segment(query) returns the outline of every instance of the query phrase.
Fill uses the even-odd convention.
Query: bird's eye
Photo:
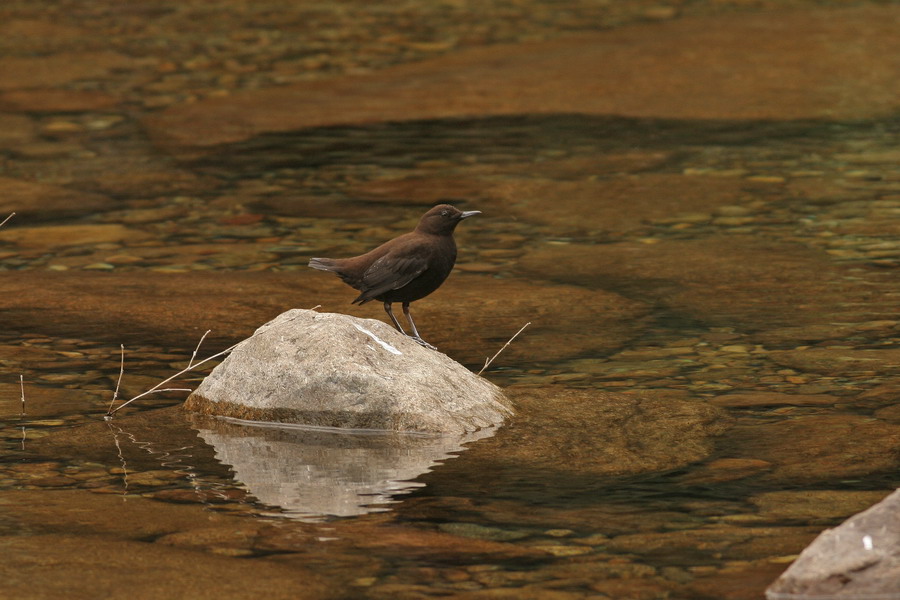
[[[444,217],[450,216],[449,215],[449,211],[445,210],[442,210],[441,212],[441,216]]]

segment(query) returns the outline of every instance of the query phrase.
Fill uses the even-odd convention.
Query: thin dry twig
[[[498,352],[485,362],[485,364],[482,368],[476,375],[481,375],[482,372],[490,366],[490,365],[511,343],[517,337],[521,334],[524,329],[528,327],[532,322],[527,322],[524,326],[510,338]]]
[[[152,389],[145,392],[134,398],[135,399],[148,395],[156,393],[171,392],[191,392],[194,390],[190,388],[162,388],[160,389]]]
[[[115,402],[118,397],[120,386],[124,371],[124,344],[120,344],[121,357],[120,358],[120,369],[116,386],[113,394],[108,412],[111,410]]]
[[[24,381],[22,373],[20,374],[21,406],[21,415],[23,419],[26,415],[25,402]],[[26,440],[27,438],[26,427],[23,421],[21,428],[22,435],[21,442],[21,450],[24,452],[26,448]]]
[[[1,227],[14,216],[15,216],[16,213],[15,212],[11,212],[1,223],[0,221],[0,227]]]
[[[126,406],[141,398],[154,393],[159,393],[167,391],[193,391],[186,388],[170,388],[160,389],[166,384],[187,372],[196,368],[209,361],[228,353],[239,344],[235,344],[222,351],[196,363],[191,362],[188,367],[171,376],[150,389],[140,394],[121,404],[114,409],[109,410],[105,418],[110,419],[117,412]]]
[[[193,366],[193,361],[196,357],[201,345],[206,337],[212,330],[207,330],[200,339],[194,351],[193,352],[188,364],[188,370]]]

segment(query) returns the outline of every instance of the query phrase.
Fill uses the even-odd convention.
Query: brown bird
[[[360,305],[373,300],[384,302],[384,308],[394,325],[401,333],[406,334],[392,311],[392,303],[400,302],[412,331],[411,337],[420,344],[431,349],[436,349],[421,338],[409,310],[410,303],[426,296],[435,291],[449,275],[455,263],[457,252],[453,231],[461,220],[481,213],[478,211],[461,211],[447,203],[432,208],[423,216],[414,230],[389,241],[362,255],[344,259],[320,258],[311,258],[308,266],[320,270],[334,272],[346,283],[362,293],[351,303]]]

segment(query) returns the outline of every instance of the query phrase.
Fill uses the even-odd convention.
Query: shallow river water
[[[895,113],[848,118],[736,118],[552,113],[463,115],[436,110],[427,118],[337,120],[188,144],[151,115],[176,118],[181,105],[228,111],[231,87],[260,88],[258,116],[267,114],[265,86],[291,84],[310,64],[270,65],[255,80],[217,54],[192,67],[187,54],[170,65],[147,58],[70,78],[47,66],[55,84],[0,87],[5,124],[2,210],[18,212],[0,231],[0,540],[4,597],[367,598],[757,598],[819,532],[880,500],[897,486],[900,439],[900,279],[900,124]],[[448,355],[476,372],[526,322],[532,323],[484,373],[515,401],[518,413],[503,427],[461,439],[398,434],[258,427],[189,415],[179,407],[187,392],[153,394],[104,421],[124,366],[116,403],[140,393],[186,367],[206,329],[198,359],[217,353],[285,310],[300,307],[384,319],[380,306],[352,307],[353,290],[304,266],[310,256],[352,256],[411,228],[425,208],[441,200],[484,213],[460,225],[458,267],[438,293],[413,305],[420,331]],[[79,53],[83,24],[56,25],[20,8],[21,32],[47,27]],[[610,23],[679,20],[678,6],[635,4],[635,14],[609,16]],[[553,39],[572,27],[550,19],[525,39]],[[193,388],[208,370],[203,366],[166,387]],[[455,49],[420,43],[409,51],[441,53]],[[252,95],[235,104],[253,117]],[[340,66],[316,76],[325,79],[353,68]],[[501,33],[483,43],[521,41]],[[574,10],[573,23],[597,16]],[[114,36],[116,52],[135,52]]]

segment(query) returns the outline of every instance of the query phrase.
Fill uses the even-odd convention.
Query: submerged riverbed
[[[1,214],[18,213],[0,231],[0,537],[3,595],[19,598],[67,597],[316,598],[756,598],[818,533],[881,499],[898,485],[900,338],[900,179],[897,107],[874,91],[891,72],[892,40],[878,34],[900,11],[874,3],[837,11],[801,1],[781,11],[631,2],[601,9],[574,2],[563,12],[535,2],[384,12],[352,3],[294,12],[222,4],[222,14],[202,13],[200,4],[61,13],[33,2],[1,9],[5,67],[18,76],[0,82]],[[475,372],[526,322],[532,323],[484,373],[514,399],[519,413],[504,427],[463,440],[357,432],[261,428],[190,416],[180,409],[184,391],[149,396],[104,422],[125,359],[117,402],[142,392],[185,367],[205,331],[199,359],[219,352],[294,306],[382,319],[380,306],[351,307],[352,289],[304,266],[310,256],[352,256],[411,228],[425,208],[440,200],[484,213],[459,227],[457,269],[439,291],[416,304],[417,325],[428,340]],[[750,49],[739,39],[788,31],[782,46]],[[196,388],[203,369],[171,385]]]

